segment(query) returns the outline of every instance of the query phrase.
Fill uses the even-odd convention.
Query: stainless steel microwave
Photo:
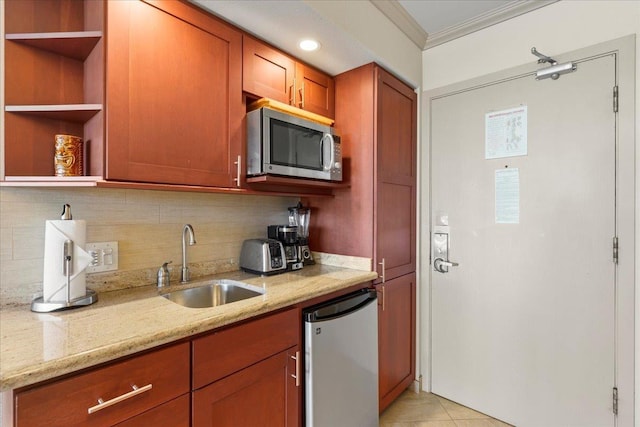
[[[325,125],[266,107],[262,107],[247,113],[247,176],[254,176],[267,174],[334,181],[342,181],[342,159],[340,137],[334,133],[334,129],[330,126]]]

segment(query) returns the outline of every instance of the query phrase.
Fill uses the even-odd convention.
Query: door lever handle
[[[434,267],[435,270],[441,273],[447,273],[449,267],[459,266],[459,263],[449,261],[445,260],[442,258],[436,258],[433,263]]]

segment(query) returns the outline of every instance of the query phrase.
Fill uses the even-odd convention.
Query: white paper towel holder
[[[31,311],[38,312],[50,312],[58,310],[86,306],[95,303],[98,299],[97,292],[87,289],[85,295],[77,298],[71,299],[71,277],[73,273],[73,248],[74,244],[72,240],[68,239],[64,242],[63,249],[63,273],[67,279],[65,286],[66,290],[66,301],[45,301],[43,297],[39,297],[33,300],[31,306]]]
[[[97,302],[98,296],[94,290],[87,289],[84,296],[71,299],[71,277],[73,273],[74,242],[69,238],[64,242],[63,249],[63,273],[66,277],[66,297],[65,301],[56,301],[44,300],[44,296],[35,298],[32,302],[30,311],[44,313],[65,309],[86,306]],[[70,206],[66,203],[63,208],[63,212],[61,218],[63,220],[71,220]]]

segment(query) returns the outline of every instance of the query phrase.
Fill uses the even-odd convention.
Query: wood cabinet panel
[[[265,97],[289,104],[294,90],[295,61],[290,57],[271,47],[247,35],[243,35],[243,90],[260,98]]]
[[[193,393],[193,423],[194,427],[214,426],[219,427],[252,426],[277,427],[298,425],[298,388],[292,375],[295,371],[295,361],[290,357],[299,350],[295,347],[289,350],[281,352],[201,389],[197,390]]]
[[[115,427],[139,427],[143,426],[162,427],[190,427],[190,394],[185,394],[181,396],[150,410],[116,425]]]
[[[7,40],[5,44],[6,48],[6,57],[11,59],[11,66],[7,67],[5,73],[5,101],[6,105],[23,104],[78,104],[83,103],[83,62],[78,60],[41,50],[15,41]]]
[[[241,91],[241,33],[190,5],[180,2],[157,2],[152,5],[144,2],[108,2],[108,20],[110,26],[108,34],[107,83],[107,179],[227,187],[234,186],[235,163],[241,152],[243,106]]]
[[[384,273],[379,267],[379,272],[389,279],[413,272],[416,268],[416,200],[417,166],[417,95],[413,90],[382,69],[377,68],[377,143],[378,161],[376,167],[377,218],[376,231],[377,238],[375,258],[379,264],[384,260]]]
[[[378,324],[379,324],[379,407],[380,413],[386,408],[411,384],[415,376],[415,315],[416,274],[412,273],[375,286],[381,294],[380,300]]]
[[[15,396],[15,414],[17,426],[78,426],[82,425],[103,426],[112,425],[128,419],[189,391],[189,343],[182,343],[87,372],[48,384],[17,392]],[[132,391],[132,385],[142,388],[151,385],[148,390],[93,413],[89,414],[88,409],[98,405],[98,398],[106,402]]]
[[[295,345],[300,341],[300,320],[298,309],[291,309],[286,311],[272,315],[198,338],[192,340],[193,350],[193,375],[192,384],[194,390],[242,369],[254,363]]]
[[[310,247],[314,250],[332,253],[373,258],[374,268],[382,275],[382,262],[384,258],[386,280],[415,271],[416,222],[417,118],[417,96],[413,90],[373,63],[336,76],[336,127],[340,130],[346,175],[350,188],[342,190],[334,190],[334,199],[307,199],[313,210],[310,228]]]
[[[296,103],[295,105],[305,110],[331,118],[335,117],[335,86],[333,78],[312,68],[301,63],[297,63],[296,68]]]
[[[59,32],[76,31],[83,31],[85,26],[85,5],[83,1],[73,0],[5,0],[5,12],[6,16],[19,16],[23,19],[7,19],[5,22],[5,33]]]

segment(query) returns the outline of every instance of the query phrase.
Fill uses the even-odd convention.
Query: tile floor
[[[380,427],[510,427],[510,425],[468,408],[430,393],[423,392],[417,393],[407,390],[380,415]]]

